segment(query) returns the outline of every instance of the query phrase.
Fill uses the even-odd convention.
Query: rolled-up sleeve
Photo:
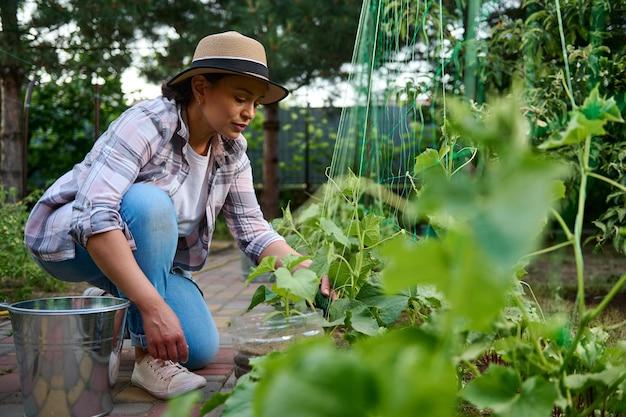
[[[239,168],[236,172],[223,206],[222,210],[226,219],[229,229],[238,242],[240,248],[253,262],[258,263],[261,253],[272,243],[278,241],[284,241],[283,237],[273,230],[271,226],[264,218],[254,191],[252,172],[249,159],[244,155]]]
[[[72,219],[69,233],[76,242],[85,247],[89,238],[95,234],[117,229],[123,230],[133,249],[134,242],[119,213],[121,198],[135,180],[142,166],[147,163],[155,152],[163,136],[161,131],[159,118],[140,106],[126,111],[100,138],[86,159],[89,167],[77,178],[78,189],[72,209]]]

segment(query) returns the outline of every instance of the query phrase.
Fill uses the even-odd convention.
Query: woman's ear
[[[206,95],[206,89],[208,82],[204,76],[200,75],[192,76],[191,83],[191,87],[193,99],[197,104],[201,104],[204,102]]]

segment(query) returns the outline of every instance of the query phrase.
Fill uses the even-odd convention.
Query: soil
[[[568,300],[575,300],[577,287],[577,277],[575,259],[571,248],[565,248],[560,250],[539,256],[527,267],[528,275],[522,279],[529,283],[538,295],[557,295],[561,298]],[[616,252],[611,248],[606,248],[601,252],[595,251],[591,247],[583,248],[585,275],[585,283],[586,301],[591,304],[597,303],[626,271],[626,256]],[[623,288],[613,301],[612,305],[618,307],[626,307],[626,288]]]

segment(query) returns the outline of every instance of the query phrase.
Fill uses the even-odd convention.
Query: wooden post
[[[263,179],[262,208],[265,218],[269,220],[273,219],[279,216],[279,199],[280,195],[279,190],[278,165],[278,133],[279,129],[278,110],[278,103],[264,106],[266,119],[263,124],[265,137],[263,149]]]

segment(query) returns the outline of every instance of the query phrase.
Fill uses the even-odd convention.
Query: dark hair
[[[165,81],[161,86],[161,91],[163,96],[171,100],[175,100],[179,104],[188,104],[192,100],[193,96],[191,86],[191,77],[173,86],[168,86]],[[227,76],[227,74],[221,73],[206,73],[202,74],[208,82],[215,83]]]

